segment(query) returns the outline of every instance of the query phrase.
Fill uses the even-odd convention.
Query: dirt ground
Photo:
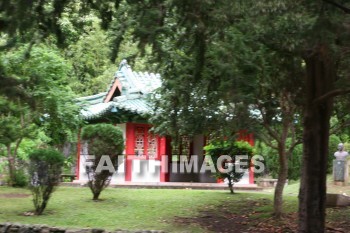
[[[30,194],[26,194],[12,193],[7,193],[5,194],[0,194],[0,198],[3,198],[1,197],[6,198],[25,198],[30,196]]]
[[[177,217],[174,221],[178,224],[197,224],[211,232],[234,233],[248,233],[252,232],[257,233],[292,233],[297,232],[297,219],[298,217],[296,212],[286,214],[282,219],[277,220],[272,217],[267,217],[266,213],[254,211],[256,205],[257,206],[272,205],[268,200],[263,200],[257,202],[253,201],[239,207],[239,213],[235,210],[226,204],[221,206],[216,207],[216,209],[204,210],[200,212],[199,216],[191,218],[185,218]],[[350,232],[350,221],[343,221],[340,218],[339,221],[327,221],[326,226],[326,233],[346,233]],[[336,208],[334,209],[327,209],[327,213],[332,212],[338,212],[342,211],[342,208]],[[238,203],[234,203],[231,205],[235,205]]]

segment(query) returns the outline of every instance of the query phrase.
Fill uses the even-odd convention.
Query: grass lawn
[[[173,232],[204,232],[206,231],[197,224],[182,224],[175,221],[176,218],[184,218],[197,216],[201,210],[216,210],[216,207],[220,205],[227,206],[231,212],[235,212],[239,213],[243,203],[248,203],[252,200],[267,200],[270,204],[272,196],[268,194],[246,193],[239,193],[235,195],[231,195],[226,191],[203,190],[157,189],[118,189],[108,188],[101,195],[102,201],[96,202],[91,200],[92,195],[88,188],[59,187],[52,197],[47,208],[42,216],[24,216],[23,213],[34,209],[31,200],[31,196],[24,197],[16,194],[30,194],[29,190],[4,187],[0,187],[0,222],[15,222],[35,224],[44,224],[52,226],[58,226],[74,228],[78,227],[101,228],[110,230],[121,229],[131,230],[138,229],[148,229],[163,230]],[[255,206],[267,212],[271,211],[271,204],[267,206]],[[296,198],[291,197],[288,203],[292,206],[296,207]],[[233,203],[237,203],[237,205],[230,205]]]
[[[350,196],[350,183],[346,186],[344,186],[334,185],[333,179],[332,175],[328,175],[327,178],[327,193],[331,193],[342,194]],[[300,184],[298,181],[293,181],[285,187],[284,191],[284,195],[292,195],[297,196],[299,192]]]
[[[135,230],[139,229],[152,230],[163,230],[167,232],[229,232],[233,229],[237,232],[274,232],[270,228],[281,227],[285,229],[296,229],[298,200],[295,192],[298,188],[298,183],[286,186],[284,209],[288,216],[284,221],[277,222],[271,218],[273,195],[267,191],[261,193],[253,192],[242,192],[232,195],[227,191],[178,189],[123,189],[107,188],[101,195],[101,201],[96,202],[91,200],[92,194],[88,188],[74,187],[59,187],[52,197],[47,208],[42,216],[26,216],[22,213],[34,210],[29,190],[24,189],[0,187],[0,222],[16,222],[30,224],[45,224],[51,226],[74,228],[103,228],[109,230],[121,229],[126,230]],[[349,223],[350,208],[341,208],[339,209],[328,209],[327,216],[330,227],[341,226],[345,229],[350,229]],[[284,232],[294,232],[292,231],[280,231]]]
[[[326,219],[327,217],[326,223],[330,223],[333,228],[340,227],[347,230],[343,231],[339,230],[339,232],[350,232],[350,207],[341,207],[337,208],[326,208]],[[350,196],[350,183],[346,186],[334,185],[333,179],[332,175],[327,175],[327,193],[339,194],[343,194],[349,196]],[[300,181],[293,181],[284,188],[284,198],[289,197],[297,197],[299,192],[300,185]],[[264,190],[265,193],[269,193],[273,194],[274,190],[270,189],[271,190]],[[285,202],[288,206],[289,201]]]

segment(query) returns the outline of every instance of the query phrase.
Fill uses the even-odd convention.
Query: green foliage
[[[2,110],[0,116],[0,144],[5,145],[10,145],[25,137],[32,138],[34,137],[36,128],[34,124],[31,124],[28,106],[22,104],[18,101],[17,103],[10,101],[4,97],[0,96],[0,109]]]
[[[269,147],[265,144],[261,142],[257,142],[256,149],[258,153],[264,157],[265,167],[265,171],[264,175],[269,175],[273,177],[274,178],[278,178],[278,173],[280,165],[279,164],[279,157],[278,152],[274,149]],[[292,155],[287,158],[288,160],[288,179],[291,180],[299,180],[300,178],[301,161],[302,153],[302,145],[297,145],[294,149]],[[290,144],[290,140],[288,140],[286,144]]]
[[[72,78],[74,79],[69,82],[73,90],[81,95],[89,95],[98,93],[105,90],[113,76],[113,71],[109,70],[113,66],[109,58],[109,39],[104,31],[99,26],[99,20],[95,17],[95,22],[80,36],[78,41],[70,45],[69,46],[66,51],[66,57],[73,63]],[[108,69],[110,72],[105,73]]]
[[[37,149],[29,155],[30,162],[29,167],[29,172],[30,178],[29,189],[31,190],[33,197],[33,201],[35,209],[35,213],[38,215],[41,215],[45,209],[53,191],[60,181],[60,177],[64,163],[64,157],[61,153],[56,150],[52,149]]]
[[[1,159],[0,162],[1,160],[0,165],[0,174],[4,174],[5,170],[6,172],[7,161],[6,161],[1,158]],[[1,157],[1,154],[0,156]]]
[[[242,141],[234,141],[236,142],[228,141],[217,141],[213,142],[206,146],[204,148],[206,152],[212,159],[216,165],[220,156],[224,155],[228,155],[231,159],[229,160],[222,161],[223,168],[228,168],[228,166],[232,166],[229,172],[224,172],[220,171],[220,168],[216,168],[216,174],[217,178],[228,179],[230,189],[233,194],[233,183],[237,182],[243,177],[244,173],[244,169],[248,169],[250,167],[251,159],[253,155],[253,148],[248,142]],[[239,157],[235,157],[241,155],[248,157],[244,159],[240,159],[240,162],[235,160]],[[239,170],[234,166],[236,162],[239,162],[240,168],[239,166]]]
[[[123,25],[118,22],[114,21],[110,29],[104,30],[101,26],[101,19],[97,16],[97,12],[91,10],[83,9],[80,2],[73,2],[68,4],[60,20],[60,26],[65,34],[67,47],[63,51],[67,60],[71,61],[73,68],[70,77],[69,85],[76,94],[83,96],[95,94],[104,91],[110,83],[117,68],[116,64],[126,58],[135,70],[144,70],[151,71],[153,70],[146,61],[150,59],[149,55],[152,48],[148,47],[145,54],[141,54],[136,43],[133,39],[131,33],[123,31]],[[127,18],[125,13],[129,6],[124,3],[119,9],[113,12],[115,18]],[[118,42],[118,36],[123,32],[123,41]],[[114,51],[116,47],[116,42],[118,45],[118,54]],[[81,10],[86,10],[83,15]],[[133,20],[127,19],[128,22]]]
[[[333,172],[333,160],[335,159],[334,154],[338,149],[338,144],[341,143],[346,143],[345,141],[341,141],[341,140],[338,136],[333,134],[334,135],[330,135],[329,140],[329,153],[328,160],[327,173],[330,174]],[[345,145],[345,150],[347,150],[346,146]]]
[[[94,124],[88,125],[83,127],[81,136],[83,140],[88,141],[89,145],[89,153],[93,155],[118,155],[123,152],[124,146],[123,134],[121,130],[115,126],[111,124],[102,123],[100,124]]]
[[[42,134],[41,132],[36,132],[35,135],[35,137],[29,138],[24,138],[21,143],[18,149],[17,155],[19,160],[26,161],[28,161],[29,158],[28,157],[31,152],[39,147],[44,146],[45,144],[44,138],[41,138]]]
[[[20,36],[29,40],[35,41],[41,37],[46,37],[51,34],[56,35],[58,43],[63,44],[64,36],[60,27],[58,27],[58,21],[68,1],[36,1],[24,2],[20,0],[16,0],[12,1],[1,2],[0,7],[0,11],[1,33],[6,33],[12,38],[9,42],[13,43],[21,39]]]
[[[271,148],[260,142],[261,143],[257,143],[256,150],[265,158],[266,171],[265,175],[270,175],[274,178],[277,178],[278,174],[279,164],[279,160],[277,151]],[[300,179],[301,159],[303,151],[302,150],[302,145],[296,146],[291,155],[288,159],[289,168],[288,169],[288,180],[296,180]],[[336,135],[332,134],[329,138],[329,154],[327,164],[328,164],[327,173],[330,174],[332,173],[334,156],[334,153],[337,149],[338,144],[343,141]],[[290,140],[288,140],[287,143],[290,144]],[[345,143],[347,142],[342,142]]]
[[[67,140],[73,140],[80,122],[79,115],[79,108],[74,102],[74,95],[67,85],[68,74],[71,68],[69,64],[60,54],[58,50],[53,47],[43,45],[33,46],[29,52],[27,45],[17,49],[9,51],[6,55],[2,57],[1,63],[6,65],[6,73],[16,77],[24,82],[25,92],[31,97],[26,101],[21,101],[20,104],[14,103],[16,109],[27,108],[30,113],[25,115],[29,123],[34,123],[41,128],[50,139],[50,144],[55,145],[61,144]]]
[[[122,155],[124,147],[123,133],[120,129],[116,127],[111,124],[102,123],[100,124],[93,124],[85,126],[82,131],[81,135],[82,139],[88,143],[88,147],[89,155],[93,155],[95,157],[89,166],[86,167],[86,171],[89,179],[88,185],[93,193],[93,200],[98,200],[100,193],[109,185],[111,178],[113,174],[113,171],[105,169],[101,171],[97,171],[97,168],[100,163],[104,161],[104,156],[108,156],[108,158],[115,168],[117,164],[118,155]]]
[[[26,173],[24,172],[26,171],[21,170],[17,170],[14,175],[14,181],[12,181],[13,183],[13,187],[26,187],[28,184],[28,177]]]
[[[65,157],[64,166],[64,173],[71,173],[71,170],[74,165],[75,165],[75,157],[71,156],[70,156],[66,158]]]
[[[301,162],[303,153],[302,149],[302,145],[297,145],[299,146],[296,146],[291,155],[288,159],[289,160],[288,163],[289,164],[288,169],[288,176],[290,180],[296,180],[300,179],[300,170],[302,165]]]
[[[64,162],[64,157],[61,152],[58,151],[53,149],[37,149],[30,153],[29,156],[30,161],[36,163],[41,161],[47,163],[48,166],[55,166],[53,165],[63,166]]]
[[[232,156],[237,155],[244,155],[253,156],[253,148],[248,142],[242,141],[233,141],[235,142],[229,141],[215,141],[213,142],[212,142],[204,148],[208,154],[209,155],[213,157],[217,157],[221,155],[228,155]]]

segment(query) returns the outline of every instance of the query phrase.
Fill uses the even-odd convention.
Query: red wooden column
[[[80,128],[78,133],[77,140],[77,150],[76,154],[77,152],[76,168],[76,179],[79,180],[80,176],[79,178],[80,170],[80,159],[81,145],[81,141],[80,136],[81,130]]]
[[[247,133],[247,130],[240,130],[238,140],[244,141],[248,142],[251,146],[254,146],[254,135],[251,133]],[[254,164],[252,163],[250,164],[249,173],[249,184],[254,184]]]
[[[162,137],[157,141],[159,141],[159,145],[158,158],[159,158],[161,162],[160,173],[160,182],[167,182],[169,179],[169,170],[168,172],[169,166],[169,155],[166,153],[168,152],[167,147],[167,141],[166,137]]]
[[[131,123],[126,123],[126,144],[125,153],[126,151],[125,160],[125,181],[131,181],[132,179],[132,158],[134,154],[134,143],[135,139],[134,130],[134,125]]]
[[[254,165],[252,162],[251,165],[249,169],[249,182],[250,184],[254,184]],[[251,146],[254,146],[254,136],[251,132],[249,135],[248,133],[248,141]]]

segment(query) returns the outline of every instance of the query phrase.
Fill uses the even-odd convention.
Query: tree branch
[[[265,144],[273,149],[278,150],[278,146],[272,143],[271,138],[267,137],[269,136],[263,135],[261,132],[260,137],[260,138]]]
[[[261,114],[262,120],[262,124],[263,126],[267,131],[270,136],[278,142],[280,142],[280,139],[276,131],[275,132],[269,124],[268,125],[268,120],[264,111],[263,108],[259,102],[256,103],[258,104],[256,104]]]
[[[22,137],[20,138],[19,138],[15,145],[14,151],[13,154],[14,159],[17,159],[17,155],[18,149],[23,139]]]
[[[323,0],[323,1],[336,7],[342,10],[343,11],[345,12],[343,13],[350,14],[350,8],[348,8],[340,4],[330,0]]]
[[[347,94],[350,93],[350,88],[348,89],[337,89],[330,91],[327,93],[321,96],[314,100],[314,104],[319,104],[324,101],[330,98],[335,97],[339,95]]]
[[[346,123],[348,124],[342,124],[336,127],[331,128],[330,131],[330,135],[339,133],[341,129],[345,127],[349,127],[350,125],[350,123]]]
[[[292,155],[291,154],[294,150],[294,148],[298,145],[302,143],[302,139],[299,138],[296,140],[291,144],[289,149],[288,150],[288,155]]]

